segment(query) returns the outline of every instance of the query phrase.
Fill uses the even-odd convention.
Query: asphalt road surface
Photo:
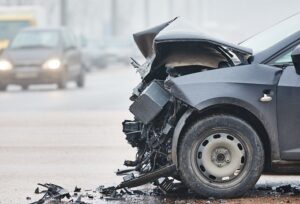
[[[48,182],[58,184],[72,191],[76,185],[86,189],[93,189],[100,185],[115,185],[122,179],[115,176],[114,171],[122,166],[124,159],[134,159],[135,151],[126,142],[121,130],[121,122],[126,118],[132,118],[127,109],[130,103],[128,99],[132,89],[139,81],[139,77],[133,70],[126,67],[115,67],[87,75],[87,86],[83,89],[78,89],[71,83],[66,91],[56,90],[55,86],[35,86],[26,91],[22,91],[17,87],[9,87],[8,92],[0,92],[0,203],[10,203],[14,204],[27,203],[26,197],[31,196],[33,201],[38,197],[32,196],[37,183],[43,183]],[[231,203],[255,203],[260,202],[265,203],[288,202],[295,203],[300,202],[297,197],[279,197],[269,196],[263,198],[255,196],[237,200],[224,201]],[[273,186],[291,183],[300,185],[300,178],[293,176],[263,176],[259,182],[259,185],[269,184]],[[189,202],[206,203],[207,201],[191,199],[187,200],[183,197],[178,200],[162,200],[162,202],[181,203]]]
[[[115,176],[114,171],[121,167],[125,158],[134,159],[134,151],[127,144],[122,133],[121,122],[126,118],[132,118],[127,109],[130,103],[128,99],[133,86],[137,84],[139,79],[133,69],[113,67],[87,76],[86,87],[78,90],[71,82],[67,90],[57,90],[55,86],[33,86],[27,91],[22,91],[17,87],[9,87],[8,92],[0,92],[0,203],[26,203],[25,198],[32,193],[37,183],[52,182],[73,190],[76,185],[86,188],[94,188],[101,184],[115,184],[122,179]]]

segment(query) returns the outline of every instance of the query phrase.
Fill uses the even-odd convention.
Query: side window
[[[76,40],[73,34],[72,34],[67,31],[66,31],[61,35],[63,35],[64,45],[65,48],[76,48],[77,46]]]
[[[71,47],[71,44],[70,39],[66,32],[63,32],[62,34],[64,43],[64,47],[67,48]]]
[[[77,47],[76,40],[74,36],[74,35],[69,32],[65,32],[66,40],[68,47],[76,48]]]
[[[291,56],[292,50],[289,50],[288,52],[282,55],[274,61],[274,64],[287,64],[292,63],[292,59]]]
[[[70,33],[69,34],[72,47],[76,47],[76,40],[74,35]]]
[[[277,66],[284,65],[289,65],[293,63],[292,61],[291,54],[294,49],[297,46],[293,46],[293,47],[284,52],[278,56],[270,62],[268,64]]]

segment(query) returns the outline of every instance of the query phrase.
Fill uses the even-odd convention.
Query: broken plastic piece
[[[38,186],[35,190],[35,194],[39,194],[40,193],[39,188]]]
[[[150,182],[152,182],[161,177],[170,176],[174,174],[176,170],[176,167],[173,163],[172,165],[166,166],[159,169],[153,172],[145,174],[128,181],[124,181],[115,188],[116,189],[120,189],[128,187],[129,188],[138,186],[146,184]]]
[[[113,186],[104,188],[104,186],[100,186],[97,188],[97,192],[98,191],[102,194],[107,196],[108,194],[108,196],[113,194],[113,192],[117,189]]]
[[[125,160],[124,163],[125,166],[132,167],[137,165],[137,162],[135,161]]]
[[[155,183],[165,194],[173,190],[174,186],[174,182],[173,184],[174,179],[168,179],[166,176],[165,178],[161,178],[156,181]]]
[[[52,200],[54,200],[52,199],[60,201],[61,199],[65,198],[65,197],[69,199],[71,197],[68,191],[65,189],[59,186],[54,184],[47,183],[45,184],[38,184],[38,185],[43,187],[47,189],[48,190],[42,192],[45,192],[44,196],[39,200],[35,202],[31,203],[34,204],[43,204],[47,201]],[[37,191],[37,190],[38,189],[34,190]]]
[[[134,179],[135,177],[133,173],[132,173],[130,174],[129,174],[123,177],[124,182],[125,181],[128,181]]]
[[[117,170],[116,175],[124,175],[132,171],[135,171],[135,168],[129,168],[131,169],[118,170],[120,169]]]
[[[75,187],[74,192],[78,192],[77,193],[81,191],[81,188],[80,188],[76,186]]]

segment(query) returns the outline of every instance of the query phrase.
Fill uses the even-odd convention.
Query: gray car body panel
[[[224,46],[233,50],[235,50],[239,52],[248,54],[252,55],[252,50],[248,48],[231,43],[221,40],[205,34],[200,31],[192,26],[188,24],[180,19],[178,19],[167,26],[160,32],[157,35],[154,39],[154,47],[160,46],[158,44],[165,42],[170,42],[177,41],[175,42],[184,41],[205,41],[205,42],[221,46]]]
[[[247,110],[257,117],[263,124],[268,134],[271,145],[271,149],[272,159],[280,159],[277,129],[276,104],[276,91],[281,72],[281,69],[265,65],[254,64],[230,68],[219,69],[211,71],[197,73],[176,78],[172,78],[167,81],[166,84],[172,95],[192,107],[200,111],[216,105],[233,105],[241,107]],[[190,113],[188,113],[183,116],[183,121],[178,122],[174,132],[172,150],[172,157],[174,162],[177,163],[177,145],[179,136],[181,132],[183,122],[188,117]],[[273,100],[267,103],[260,102],[260,99],[266,91],[271,93]]]
[[[246,59],[241,65],[228,68],[222,68],[201,72],[194,73],[174,78],[170,77],[165,83],[165,87],[172,93],[170,94],[191,107],[180,118],[175,127],[172,140],[172,160],[177,165],[177,149],[179,138],[188,119],[194,110],[200,112],[219,105],[232,105],[241,107],[254,115],[263,125],[267,133],[270,142],[271,156],[270,161],[275,162],[281,160],[299,160],[300,150],[300,140],[293,143],[295,136],[295,132],[289,138],[285,135],[288,130],[293,131],[297,130],[297,111],[293,113],[294,108],[285,104],[286,100],[289,100],[291,88],[297,91],[300,84],[296,84],[298,77],[294,72],[294,67],[284,70],[268,64],[274,59],[299,44],[300,40],[300,31],[293,34],[278,42],[271,47],[258,53],[253,54],[251,49],[218,40],[183,26],[178,26],[177,21],[167,24],[154,35],[152,37],[152,46],[148,46],[151,51],[151,56],[147,56],[148,72],[142,79],[144,83],[148,83],[165,72],[165,70],[159,71],[165,67],[167,58],[176,51],[184,49],[184,53],[188,56],[194,49],[203,45],[210,46],[214,49],[225,48],[236,54],[241,59]],[[261,102],[260,98],[267,92],[272,98],[271,102]],[[293,128],[289,123],[289,114],[285,114],[286,109],[291,112],[293,119]],[[290,103],[295,106],[299,97],[295,97]]]
[[[297,74],[294,67],[290,66],[284,70],[279,82],[278,86],[277,109],[278,127],[279,141],[281,153],[281,158],[285,160],[299,160],[300,156],[300,141],[299,136],[300,128],[299,124],[300,106],[300,75]]]
[[[153,47],[153,42],[158,33],[161,31],[176,19],[176,18],[170,21],[163,23],[159,25],[134,34],[133,35],[135,42],[141,52],[145,58],[149,58],[154,54]]]
[[[248,48],[244,47],[231,43],[226,42],[201,33],[201,32],[180,19],[175,18],[170,21],[164,23],[146,30],[133,34],[133,37],[137,45],[144,57],[149,58],[153,55],[156,54],[154,48],[158,46],[157,44],[164,42],[179,41],[202,41],[209,42],[213,44],[224,46],[231,48],[243,53],[252,54],[252,50]]]
[[[180,19],[174,19],[155,27],[140,32],[133,35],[135,41],[142,54],[152,63],[146,63],[150,66],[142,68],[148,71],[141,71],[144,73],[142,77],[147,81],[153,80],[153,75],[155,75],[157,70],[162,66],[171,55],[175,55],[181,52],[184,46],[185,46],[186,57],[191,54],[190,51],[193,50],[193,51],[201,49],[202,45],[208,46],[215,50],[222,49],[230,51],[236,54],[240,59],[244,61],[248,59],[252,54],[252,50],[248,48],[231,43],[226,42],[215,38],[205,34],[196,29],[192,26],[188,24]],[[225,52],[227,51],[219,51],[220,52]],[[226,53],[223,55],[227,55]]]

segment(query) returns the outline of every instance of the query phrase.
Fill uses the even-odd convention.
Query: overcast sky
[[[250,1],[236,0],[66,0],[67,4],[66,14],[68,26],[75,31],[78,35],[82,35],[89,39],[99,41],[116,36],[123,39],[131,38],[131,34],[138,31],[178,16],[190,21],[202,30],[207,33],[220,38],[234,42],[238,42],[288,16],[292,15],[300,10],[300,0],[254,0]],[[0,0],[0,5],[5,6],[24,5],[38,5],[45,14],[45,25],[60,25],[60,7],[62,0],[49,0],[45,1],[39,0]]]

